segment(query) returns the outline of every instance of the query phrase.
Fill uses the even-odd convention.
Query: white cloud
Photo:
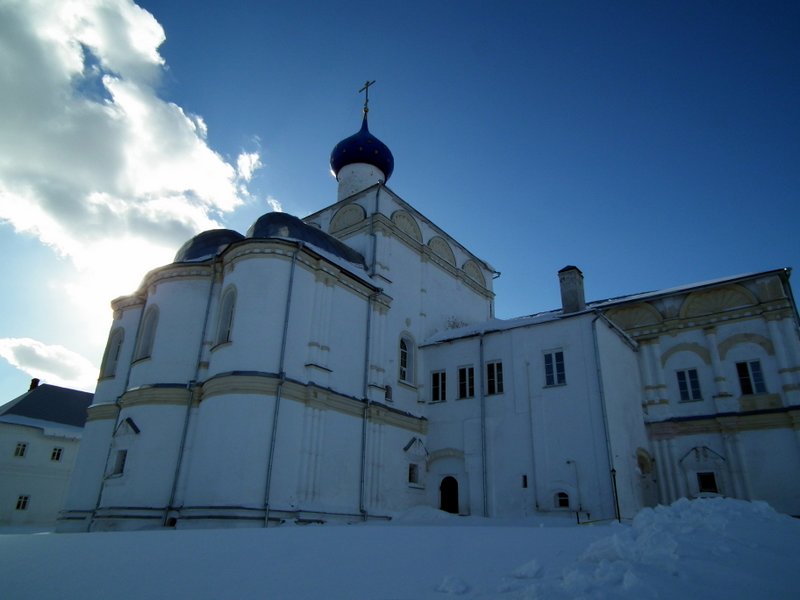
[[[155,90],[165,62],[157,50],[166,37],[154,17],[128,0],[5,0],[0,3],[0,90],[0,221],[10,222],[17,231],[33,234],[93,277],[109,269],[125,269],[134,286],[145,271],[161,263],[145,262],[157,256],[168,263],[175,248],[198,231],[219,226],[220,217],[241,205],[249,196],[246,184],[261,165],[259,154],[243,152],[232,166],[206,144],[207,128],[203,119],[159,98]],[[106,299],[129,290],[125,288],[106,291]]]
[[[282,204],[278,200],[271,196],[267,196],[267,201],[272,211],[277,212],[283,212]]]
[[[249,153],[241,152],[237,159],[237,175],[244,181],[250,181],[254,172],[262,166],[259,154],[256,152]]]
[[[88,360],[82,356],[59,345],[50,345],[28,338],[1,338],[0,343],[0,356],[13,366],[33,377],[39,378],[45,383],[90,391],[94,390],[98,374],[97,368]]]

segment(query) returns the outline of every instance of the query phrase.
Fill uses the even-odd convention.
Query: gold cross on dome
[[[358,93],[365,92],[364,108],[364,112],[367,113],[368,111],[368,104],[369,98],[368,100],[369,87],[375,84],[375,80],[371,81],[367,80],[364,85],[359,91]]]

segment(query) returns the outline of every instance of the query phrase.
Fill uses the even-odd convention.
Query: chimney
[[[559,278],[563,313],[566,314],[578,312],[585,309],[585,296],[583,282],[583,274],[576,266],[568,265],[558,272]]]
[[[29,391],[36,389],[39,385],[40,383],[40,379],[38,378],[32,378],[30,384]]]

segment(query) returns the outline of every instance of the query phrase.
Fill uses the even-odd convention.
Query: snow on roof
[[[80,439],[82,436],[83,428],[81,427],[59,423],[12,414],[4,414],[0,416],[0,423],[4,423],[21,426],[36,428],[42,430],[43,434],[47,436],[64,438],[69,439]]]
[[[682,285],[664,289],[627,295],[602,300],[592,301],[587,304],[592,308],[599,308],[621,303],[625,303],[635,301],[642,301],[647,299],[675,294],[744,280],[771,274],[784,273],[789,274],[792,269],[786,268],[768,271],[748,273],[734,276],[723,277],[695,283]]]

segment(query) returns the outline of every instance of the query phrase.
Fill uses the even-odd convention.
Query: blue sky
[[[598,299],[774,268],[800,266],[800,4],[788,2],[336,2],[201,2],[102,0],[60,4],[31,0],[0,5],[0,243],[8,259],[0,267],[5,286],[0,324],[0,401],[24,392],[30,377],[91,389],[111,319],[109,299],[134,291],[146,271],[169,261],[180,244],[198,230],[221,225],[244,232],[257,217],[275,206],[302,217],[335,201],[336,187],[327,163],[333,145],[359,127],[363,81],[372,79],[370,127],[394,152],[396,167],[388,186],[503,274],[495,283],[497,316],[505,319],[558,306],[557,270],[570,263],[583,269],[588,299]]]

